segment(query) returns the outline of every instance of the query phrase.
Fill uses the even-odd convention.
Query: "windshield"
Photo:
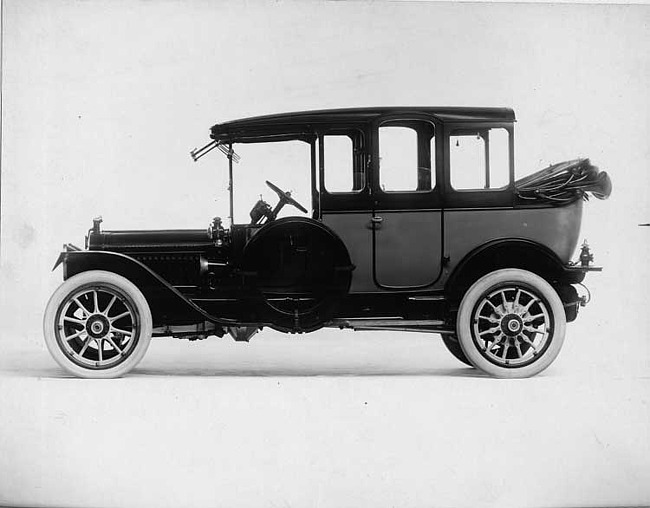
[[[240,144],[233,147],[240,156],[240,162],[233,165],[233,192],[234,224],[245,224],[250,222],[250,210],[261,197],[273,207],[278,203],[278,195],[265,184],[267,180],[275,184],[284,191],[290,191],[293,198],[311,211],[311,144],[301,141],[284,141],[279,142]],[[219,211],[223,217],[228,216],[228,170],[219,171]],[[277,216],[282,217],[296,215],[302,216],[306,215],[292,206],[285,206]]]

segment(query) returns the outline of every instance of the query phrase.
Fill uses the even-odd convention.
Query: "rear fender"
[[[466,255],[453,271],[445,285],[445,292],[453,299],[459,300],[467,289],[482,276],[492,271],[505,268],[517,268],[524,269],[537,274],[556,287],[581,282],[584,277],[584,272],[564,265],[559,257],[550,249],[538,243],[525,239],[514,238],[498,240],[483,245]]]
[[[100,270],[112,272],[124,277],[137,286],[146,298],[151,310],[154,327],[202,322],[206,320],[227,326],[235,323],[230,320],[217,318],[207,313],[184,296],[174,287],[142,263],[128,256],[118,253],[102,251],[67,251],[60,254],[55,264],[54,269],[63,263],[63,276],[65,280],[79,273],[91,270]]]

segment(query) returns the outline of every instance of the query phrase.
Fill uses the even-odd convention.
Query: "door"
[[[340,126],[322,131],[318,137],[320,214],[323,222],[339,236],[345,245],[355,268],[352,273],[350,293],[366,293],[376,291],[376,285],[373,280],[372,227],[370,220],[372,213],[372,202],[368,177],[368,163],[370,159],[367,140],[370,135],[370,126],[364,123],[360,125]]]
[[[440,277],[442,262],[442,211],[440,195],[436,183],[436,146],[435,125],[429,121],[402,117],[382,120],[377,126],[374,138],[375,167],[373,187],[374,209],[371,217],[373,249],[373,275],[376,286],[387,289],[412,289],[430,286]]]

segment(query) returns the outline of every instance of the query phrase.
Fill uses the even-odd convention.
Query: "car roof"
[[[334,127],[347,124],[355,124],[371,122],[377,118],[390,115],[407,115],[422,114],[431,116],[442,122],[515,122],[515,112],[510,108],[474,107],[396,107],[374,107],[318,110],[283,113],[239,119],[217,124],[211,127],[211,138],[224,142],[252,142],[307,138],[313,135],[317,127]]]

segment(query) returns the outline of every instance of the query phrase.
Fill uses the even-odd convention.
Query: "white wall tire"
[[[462,299],[457,317],[457,333],[461,347],[467,358],[476,368],[492,376],[502,378],[522,378],[534,376],[548,367],[558,355],[562,347],[566,329],[566,320],[563,305],[555,290],[542,278],[528,271],[517,269],[504,269],[489,273],[473,284]]]
[[[103,271],[87,271],[69,278],[54,292],[48,303],[44,316],[43,328],[46,345],[52,356],[60,366],[73,375],[85,378],[114,378],[124,376],[141,361],[148,348],[152,333],[152,318],[149,306],[141,291],[127,279],[114,273]]]
[[[458,360],[462,363],[468,366],[473,367],[473,365],[467,358],[460,345],[460,342],[455,334],[441,334],[441,336],[443,343],[449,352]]]

